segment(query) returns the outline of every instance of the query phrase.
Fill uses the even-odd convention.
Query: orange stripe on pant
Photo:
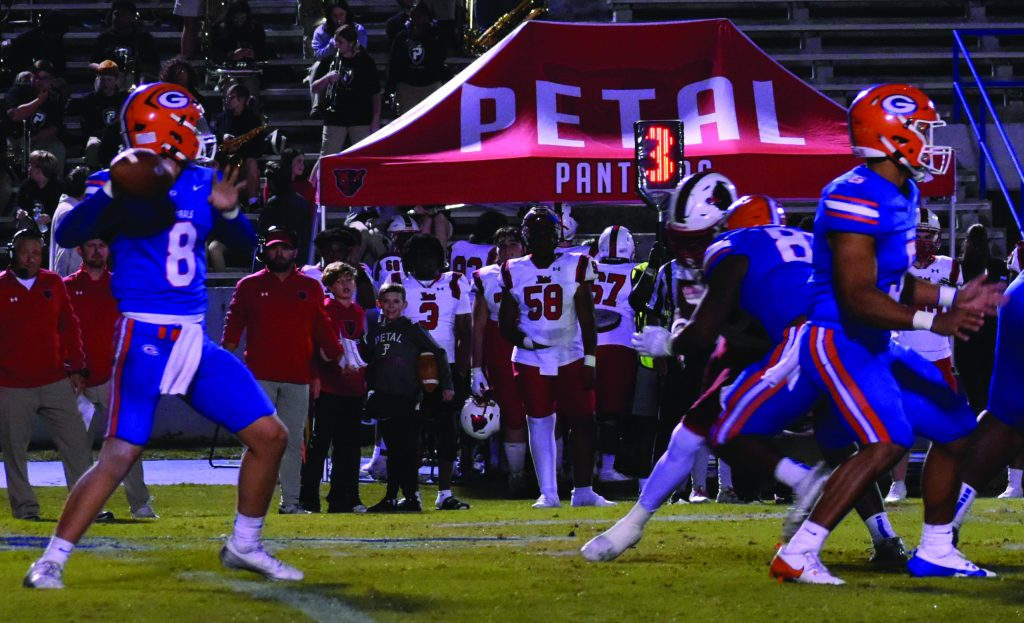
[[[123,339],[119,351],[116,355],[116,365],[113,376],[113,381],[111,385],[111,398],[109,402],[108,435],[117,428],[117,422],[119,414],[120,402],[120,391],[127,352],[130,346],[134,324],[134,320],[126,318],[124,321]]]
[[[773,387],[769,387],[753,400],[739,415],[737,419],[726,432],[725,439],[728,440],[739,434],[745,424],[761,405],[785,386],[784,382]],[[772,353],[767,363],[762,367],[758,373],[751,375],[750,379],[756,383],[762,379],[767,370],[778,364],[789,340],[781,342]],[[740,400],[741,392],[737,391],[730,396],[729,405],[730,412]],[[746,394],[748,384],[745,382],[742,394]]]
[[[872,429],[876,431],[880,442],[891,443],[891,437],[887,429],[872,406],[865,397],[859,386],[843,365],[834,342],[834,331],[826,330],[825,335],[825,346],[829,359],[834,362],[834,367],[844,385],[864,416],[868,419]]]

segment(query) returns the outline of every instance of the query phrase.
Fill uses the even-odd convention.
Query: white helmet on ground
[[[471,396],[466,402],[461,412],[460,421],[462,428],[470,437],[480,440],[487,439],[500,430],[500,410],[497,404],[492,400],[479,399]]]
[[[599,237],[597,251],[595,259],[615,259],[632,260],[635,250],[635,243],[629,229],[620,225],[612,225],[605,229]]]

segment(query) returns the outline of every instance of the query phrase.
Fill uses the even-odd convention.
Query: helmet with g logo
[[[121,111],[122,135],[126,146],[145,148],[182,162],[194,161],[204,163],[212,160],[216,151],[216,137],[211,133],[203,116],[203,108],[184,87],[170,83],[151,83],[139,87],[127,97]]]
[[[936,111],[933,103],[920,89],[904,84],[886,84],[872,87],[863,91],[856,97],[849,110],[849,127],[853,154],[865,158],[889,158],[906,168],[915,181],[927,181],[933,175],[941,175],[946,172],[952,159],[952,148],[947,146],[935,146],[933,140],[933,129],[946,125]]]
[[[756,195],[748,195],[741,197],[730,205],[723,220],[723,229],[727,231],[764,225],[782,225],[784,221],[784,213],[773,198],[761,194]]]

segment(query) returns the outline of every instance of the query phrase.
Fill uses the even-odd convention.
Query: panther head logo
[[[366,171],[365,169],[344,169],[342,170],[334,170],[336,185],[340,192],[346,197],[353,197],[362,187]]]

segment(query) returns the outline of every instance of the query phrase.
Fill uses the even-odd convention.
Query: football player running
[[[958,473],[976,420],[965,398],[953,392],[938,369],[914,352],[892,343],[891,330],[920,329],[963,339],[983,325],[985,314],[994,314],[1002,301],[1002,285],[985,283],[982,275],[960,289],[915,280],[907,271],[914,259],[916,221],[919,193],[916,183],[947,170],[952,149],[933,145],[932,131],[943,124],[926,94],[909,85],[891,84],[874,86],[860,93],[849,108],[849,126],[854,154],[867,160],[824,187],[815,220],[812,286],[816,300],[800,342],[800,377],[807,377],[830,398],[842,424],[858,441],[861,449],[841,465],[830,478],[810,516],[772,561],[770,574],[775,579],[818,584],[843,584],[818,559],[825,540],[863,491],[901,458],[918,434],[933,441],[923,471],[924,526],[920,545],[907,564],[913,576],[990,577],[994,574],[971,563],[954,547],[952,525],[960,481]],[[943,312],[922,311],[919,306],[949,309]]]
[[[499,318],[499,330],[515,347],[512,357],[515,374],[526,409],[530,449],[541,494],[534,508],[559,508],[555,436],[556,414],[564,418],[571,435],[574,483],[571,500],[572,506],[607,506],[613,504],[592,490],[594,456],[594,397],[596,337],[591,286],[596,276],[592,259],[575,253],[556,254],[559,219],[550,209],[534,207],[523,218],[522,229],[529,255],[507,261],[501,268],[502,290]]]
[[[513,495],[521,493],[526,485],[524,472],[527,446],[526,417],[523,401],[516,383],[512,365],[513,344],[501,335],[498,325],[499,313],[502,295],[501,266],[508,260],[522,257],[526,244],[518,227],[502,227],[494,235],[497,263],[483,267],[473,273],[475,298],[473,316],[473,366],[471,376],[471,390],[474,395],[484,398],[489,392],[499,407],[504,450],[508,467],[508,487]]]
[[[277,480],[278,468],[288,437],[268,398],[241,362],[207,338],[203,320],[207,307],[205,241],[214,230],[229,244],[254,245],[256,237],[238,205],[239,173],[232,168],[224,177],[203,165],[211,159],[215,138],[202,130],[202,109],[187,91],[174,84],[155,83],[140,87],[127,98],[121,113],[122,131],[128,146],[153,149],[168,161],[178,177],[167,196],[147,201],[119,196],[107,170],[94,174],[89,180],[89,196],[66,216],[55,233],[59,245],[73,248],[88,239],[112,235],[111,249],[117,263],[112,286],[122,317],[118,325],[107,434],[97,462],[74,486],[45,554],[32,565],[24,581],[25,587],[63,589],[62,572],[68,556],[135,461],[150,436],[157,404],[163,394],[187,395],[192,406],[203,415],[236,434],[246,446],[239,475],[237,510],[234,530],[219,554],[225,567],[254,571],[274,580],[302,580],[303,573],[265,552],[261,540],[262,525]]]
[[[418,233],[411,236],[405,245],[402,257],[406,272],[388,275],[384,283],[399,283],[404,287],[408,304],[405,314],[411,321],[418,322],[445,351],[450,362],[455,395],[452,400],[443,400],[439,392],[427,394],[421,404],[421,410],[433,418],[439,466],[438,472],[439,490],[435,505],[437,510],[465,510],[470,506],[452,495],[451,486],[455,460],[459,449],[459,414],[466,396],[471,350],[471,327],[470,284],[462,272],[444,271],[446,256],[442,243],[433,235]]]

